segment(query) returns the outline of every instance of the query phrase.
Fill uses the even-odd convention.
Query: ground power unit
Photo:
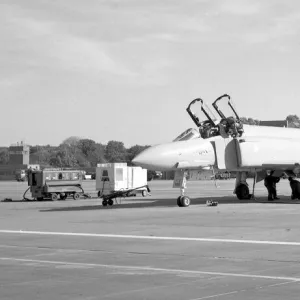
[[[58,168],[48,168],[43,170],[28,170],[28,185],[29,187],[24,194],[24,200],[26,192],[30,189],[33,198],[39,200],[47,199],[58,200],[65,200],[68,196],[72,196],[74,200],[80,199],[80,196],[84,194],[84,190],[82,188],[82,171],[78,170],[66,170]]]
[[[127,163],[107,163],[103,164],[97,164],[96,171],[96,189],[98,192],[98,196],[101,197],[116,192],[124,191],[124,196],[129,196],[136,193],[141,193],[144,197],[148,195],[147,184],[147,170],[140,167],[127,166]],[[131,193],[126,194],[127,191],[131,191]]]

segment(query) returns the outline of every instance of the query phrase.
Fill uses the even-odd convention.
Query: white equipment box
[[[98,192],[98,196],[106,195],[112,192],[124,190],[133,189],[143,186],[147,186],[147,170],[140,167],[135,167],[127,166],[127,163],[107,163],[105,164],[97,164],[96,171],[96,189]],[[147,195],[147,187],[140,188],[136,191],[142,193],[143,197]]]

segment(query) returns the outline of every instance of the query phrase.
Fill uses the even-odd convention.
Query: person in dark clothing
[[[280,177],[277,177],[273,176],[274,171],[271,171],[270,174],[265,177],[264,184],[268,191],[268,200],[270,201],[279,199],[281,199],[277,197],[276,184],[280,181]]]
[[[288,178],[288,179],[290,183],[290,186],[292,190],[291,198],[292,200],[296,199],[300,199],[300,182],[296,180],[291,177]]]

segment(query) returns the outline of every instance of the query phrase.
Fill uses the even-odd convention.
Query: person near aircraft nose
[[[289,183],[290,181],[290,186],[292,191],[291,198],[292,200],[296,199],[300,199],[300,182],[291,177],[288,177]]]
[[[268,191],[268,200],[270,201],[279,199],[281,199],[277,197],[276,185],[280,180],[280,178],[278,177],[273,176],[274,171],[272,171],[265,177],[264,184]]]

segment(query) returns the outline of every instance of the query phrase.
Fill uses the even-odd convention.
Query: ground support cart
[[[147,184],[144,186],[139,187],[132,189],[124,190],[114,191],[107,194],[101,196],[102,200],[102,205],[104,206],[108,206],[106,205],[112,206],[114,203],[114,199],[128,197],[133,194],[138,190],[146,190],[148,194],[149,192],[150,194],[150,189]]]
[[[65,200],[68,196],[72,196],[74,200],[79,199],[82,195],[86,195],[82,187],[82,172],[78,170],[68,170],[55,168],[51,169],[50,168],[42,170],[29,170],[28,175],[28,185],[29,187],[24,194],[24,200],[30,200],[25,197],[26,192],[30,189],[31,194],[33,199],[39,200],[50,199],[54,201],[57,200]]]

